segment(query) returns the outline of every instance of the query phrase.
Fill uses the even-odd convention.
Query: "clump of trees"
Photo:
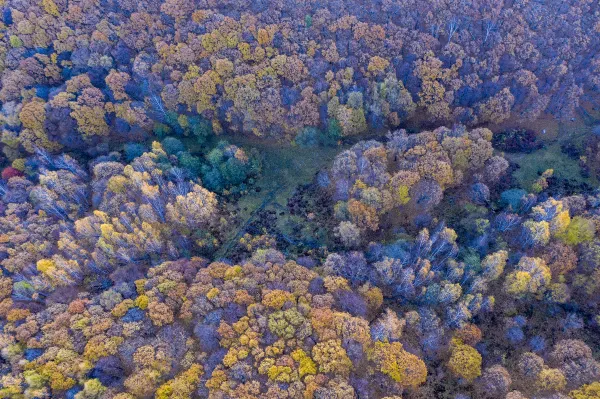
[[[498,180],[508,167],[508,163],[500,157],[494,157],[491,144],[492,132],[484,127],[468,131],[459,125],[453,129],[443,128],[411,135],[402,130],[390,134],[385,144],[375,141],[361,142],[336,157],[329,172],[328,189],[335,204],[334,215],[340,222],[337,232],[342,242],[350,246],[359,242],[364,233],[381,231],[382,220],[393,218],[395,222],[410,222],[423,223],[429,218],[434,207],[442,201],[445,190],[462,185],[474,184],[474,195],[480,202],[489,200],[489,190],[484,182],[492,183]]]
[[[204,185],[209,189],[216,192],[230,191],[235,191],[236,187],[244,186],[244,183],[249,179],[257,177],[261,170],[261,156],[256,150],[246,151],[238,146],[222,141],[206,155],[206,161],[208,162],[201,167],[201,174]]]

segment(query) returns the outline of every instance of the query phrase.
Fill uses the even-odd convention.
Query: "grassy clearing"
[[[276,194],[272,202],[283,207],[287,207],[287,202],[294,192],[297,186],[312,182],[316,173],[328,165],[333,159],[345,147],[317,147],[305,148],[285,143],[264,143],[248,138],[227,137],[227,140],[234,144],[245,147],[253,147],[259,150],[263,157],[262,171],[261,176],[257,179],[254,187],[260,188],[260,192],[252,192],[239,199],[238,206],[241,210],[248,207],[248,212],[252,212],[263,200],[268,193],[276,190]]]
[[[246,148],[256,148],[262,155],[262,172],[255,182],[250,192],[240,197],[237,202],[228,204],[229,210],[237,212],[238,225],[232,227],[223,250],[216,254],[217,258],[225,256],[227,251],[243,233],[249,222],[253,220],[257,210],[264,209],[275,210],[279,215],[276,220],[277,230],[286,235],[292,235],[291,226],[304,224],[302,219],[287,212],[287,204],[298,186],[304,185],[312,182],[316,173],[330,164],[335,156],[346,147],[341,146],[335,147],[318,147],[305,148],[286,143],[262,142],[258,140],[246,137],[221,137],[231,143]]]
[[[566,180],[573,184],[588,184],[592,186],[599,185],[596,177],[587,177],[582,176],[578,160],[571,158],[561,151],[561,145],[568,143],[583,150],[585,139],[591,134],[594,124],[600,122],[600,114],[587,103],[578,112],[574,120],[558,121],[551,115],[545,115],[537,120],[532,122],[521,124],[512,124],[508,122],[492,130],[499,131],[509,127],[518,127],[532,130],[536,132],[539,140],[545,144],[543,148],[531,153],[523,153],[503,154],[507,159],[519,165],[519,169],[515,171],[513,175],[521,188],[528,190],[541,173],[548,169],[553,169],[555,178]]]
[[[553,169],[555,177],[575,183],[586,183],[592,185],[596,185],[597,181],[594,177],[586,178],[581,175],[581,169],[577,160],[567,157],[561,150],[561,146],[559,142],[554,142],[537,151],[528,154],[524,153],[505,154],[506,158],[520,166],[513,175],[520,187],[526,190],[530,189],[532,184],[538,179],[541,173],[548,169]]]

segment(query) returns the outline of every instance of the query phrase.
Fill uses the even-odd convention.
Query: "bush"
[[[542,144],[537,138],[535,133],[531,130],[519,129],[510,129],[494,135],[492,142],[494,148],[507,152],[524,152],[529,153],[541,148]]]

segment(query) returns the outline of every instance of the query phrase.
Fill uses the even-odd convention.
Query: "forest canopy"
[[[0,399],[313,399],[599,399],[600,387],[600,3],[592,0],[333,0],[329,1],[231,0],[0,0]]]
[[[289,140],[308,127],[321,129],[325,134],[344,137],[365,133],[368,129],[395,128],[414,118],[431,127],[458,122],[469,126],[500,123],[508,119],[534,120],[546,112],[560,119],[570,118],[586,97],[597,98],[600,59],[598,53],[598,5],[592,1],[522,1],[454,0],[434,1],[429,8],[416,1],[378,1],[362,3],[354,0],[326,2],[262,1],[255,2],[170,0],[164,1],[9,1],[3,6],[0,98],[5,126],[1,139],[4,155],[11,161],[38,148],[53,152],[98,149],[101,144],[140,140],[169,130],[203,140],[208,135],[225,131]]]

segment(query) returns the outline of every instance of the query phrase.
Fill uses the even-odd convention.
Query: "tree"
[[[341,345],[341,341],[332,340],[318,343],[312,348],[312,356],[316,363],[318,364],[320,372],[347,375],[350,371],[352,367],[352,363],[348,357],[345,349]]]
[[[347,247],[353,247],[357,246],[360,242],[360,229],[354,224],[350,222],[346,221],[341,221],[336,230],[337,235],[343,244]]]
[[[558,234],[558,237],[568,245],[577,245],[582,243],[587,242],[592,240],[595,234],[596,228],[594,223],[590,220],[580,216],[575,216],[568,225],[564,232]]]
[[[505,398],[512,382],[509,372],[503,367],[499,365],[495,365],[486,369],[478,380],[477,383],[479,392],[482,397],[495,398]]]
[[[508,252],[503,250],[487,255],[481,263],[481,266],[483,270],[483,276],[490,281],[494,280],[500,277],[504,270],[508,257]]]
[[[548,222],[544,221],[537,222],[533,220],[528,220],[522,224],[522,239],[523,245],[529,247],[533,247],[545,245],[549,242],[550,236],[550,226]]]
[[[490,122],[495,124],[499,124],[509,118],[512,107],[514,103],[514,97],[508,88],[504,88],[497,94],[479,106],[479,117],[482,122]]]
[[[353,199],[348,202],[348,211],[353,224],[356,226],[364,226],[364,228],[374,231],[377,230],[379,221],[378,217],[374,208],[364,204],[363,203]]]
[[[190,368],[173,379],[159,387],[156,392],[156,397],[161,399],[172,398],[191,398],[203,373],[203,369],[201,365],[193,364]]]
[[[118,72],[112,69],[105,79],[106,83],[110,88],[113,94],[114,100],[125,100],[130,97],[125,93],[125,87],[129,81],[130,77],[127,73],[123,72]]]
[[[457,341],[452,344],[450,358],[448,362],[448,367],[453,374],[459,378],[463,378],[468,381],[471,381],[481,375],[481,371],[482,357],[476,349],[470,346]]]
[[[405,351],[399,342],[394,342],[390,343],[378,341],[375,345],[373,356],[374,362],[381,372],[389,376],[395,381],[404,387],[416,387],[422,384],[426,381],[427,373],[427,369],[423,361],[419,359],[414,355]]]
[[[590,384],[582,386],[582,387],[576,390],[570,391],[569,396],[573,399],[591,399],[595,398],[600,397],[600,382],[595,382]]]
[[[551,280],[551,274],[550,270],[544,261],[539,258],[532,258],[523,256],[520,260],[514,271],[507,275],[504,285],[505,291],[509,294],[518,297],[522,297],[527,294],[534,294],[542,292]]]
[[[420,102],[419,106],[424,107],[433,119],[439,121],[444,121],[448,119],[450,115],[449,101],[446,100],[447,95],[452,93],[446,93],[446,89],[442,82],[449,77],[452,72],[447,69],[442,69],[442,63],[430,50],[422,60],[417,61],[414,75],[421,80],[421,89],[419,93]]]

